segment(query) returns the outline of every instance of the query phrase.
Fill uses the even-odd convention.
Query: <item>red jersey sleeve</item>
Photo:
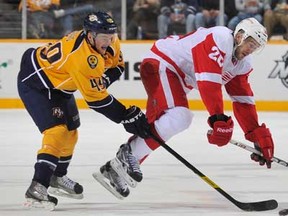
[[[222,87],[222,73],[223,63],[225,55],[217,46],[213,38],[212,33],[206,37],[206,39],[192,48],[192,53],[196,78],[198,87],[202,100],[206,107],[210,115],[219,114],[223,114],[223,99],[221,85]]]
[[[233,102],[233,110],[235,117],[237,120],[244,133],[245,134],[249,132],[254,130],[255,128],[259,127],[258,118],[252,90],[248,81],[248,75],[249,73],[243,75],[239,75],[235,77],[229,82],[225,85],[226,90],[227,92],[230,96]]]

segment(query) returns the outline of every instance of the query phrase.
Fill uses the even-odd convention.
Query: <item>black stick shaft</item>
[[[151,137],[156,141],[164,148],[175,157],[196,174],[208,184],[213,188],[216,190],[227,199],[239,208],[245,211],[263,211],[270,210],[274,209],[278,207],[278,204],[276,200],[270,200],[257,202],[247,203],[243,203],[236,200],[222,189],[214,182],[195,167],[175,151],[164,142],[152,133]]]

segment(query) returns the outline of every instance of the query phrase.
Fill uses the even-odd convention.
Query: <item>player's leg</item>
[[[66,137],[65,142],[62,143],[61,151],[60,155],[61,155],[59,159],[58,164],[50,180],[50,186],[48,190],[49,193],[54,195],[59,196],[77,199],[82,199],[83,197],[83,186],[81,185],[77,182],[71,179],[67,176],[67,170],[72,158],[73,152],[77,139],[77,130],[69,131],[66,128]]]
[[[50,92],[44,89],[39,88],[42,84],[39,78],[37,81],[37,76],[31,78],[31,73],[35,74],[35,68],[31,61],[31,56],[34,50],[35,49],[31,48],[26,50],[21,59],[20,71],[18,75],[17,80],[18,93],[31,117],[41,132],[50,127],[53,127],[53,121],[51,115],[51,109],[49,99]],[[49,185],[50,178],[53,173],[56,166],[58,162],[58,157],[59,151],[53,147],[49,149],[52,154],[37,154],[37,161],[34,166],[35,170],[33,178],[31,184],[27,190],[25,196],[27,200],[26,205],[30,207],[31,206],[37,207],[42,206],[51,210],[53,210],[58,201],[56,198],[48,195],[47,189]],[[31,81],[29,86],[27,81]]]
[[[124,179],[117,174],[112,168],[110,164],[110,161],[107,162],[107,163],[100,167],[100,171],[96,172],[95,172],[92,174],[95,179],[104,187],[109,191],[115,196],[120,199],[122,199],[128,196],[130,192],[130,191]]]
[[[143,176],[142,171],[141,171],[139,162],[136,157],[132,154],[132,152],[130,144],[131,140],[138,138],[136,136],[132,136],[128,141],[128,142],[121,145],[117,153],[116,152],[116,157],[111,160],[108,162],[116,173],[122,177],[129,186],[134,188],[137,186],[137,182],[141,182],[143,178]]]
[[[37,161],[34,166],[34,173],[31,184],[27,190],[25,196],[27,200],[26,206],[37,206],[42,204],[45,207],[53,209],[57,202],[56,198],[48,195],[47,189],[49,186],[50,179],[53,173],[57,166],[59,158],[60,152],[56,145],[52,145],[49,143],[45,143],[46,138],[44,135],[41,148],[37,154]],[[18,91],[21,98],[27,110],[35,123],[38,127],[41,132],[48,130],[47,134],[54,134],[54,129],[49,132],[49,128],[53,128],[53,126],[57,124],[61,124],[61,121],[55,122],[51,119],[53,119],[51,107],[48,97],[48,92],[44,90],[40,91],[34,88],[31,88],[18,80]]]
[[[18,81],[18,88],[19,94],[27,110],[40,131],[43,135],[42,146],[37,155],[37,161],[34,166],[35,170],[32,182],[26,193],[27,205],[32,207],[38,205],[38,203],[42,204],[48,201],[54,203],[54,207],[57,203],[57,199],[48,195],[47,190],[50,184],[50,180],[58,165],[58,162],[61,155],[61,150],[62,144],[66,142],[68,132],[66,124],[67,123],[66,116],[65,107],[63,107],[61,99],[57,96],[57,92],[49,90],[50,91],[31,88],[24,83]]]
[[[152,132],[157,136],[164,141],[166,141],[175,135],[188,128],[191,123],[193,115],[188,108],[188,102],[180,81],[178,76],[156,60],[149,59],[149,61],[143,61],[141,65],[141,77],[148,96],[146,115],[150,124],[151,124]],[[116,158],[111,160],[111,165],[116,172],[125,179],[130,186],[136,186],[134,181],[139,182],[141,181],[143,176],[139,165],[151,152],[159,147],[159,145],[153,138],[144,139],[135,136],[130,138],[126,144],[121,145],[116,155]]]
[[[52,194],[57,196],[61,196],[70,198],[81,199],[83,198],[83,186],[77,182],[71,179],[67,176],[68,168],[73,156],[74,149],[78,139],[78,133],[77,129],[80,125],[79,114],[73,94],[69,96],[61,92],[57,92],[57,96],[54,92],[54,98],[60,97],[56,100],[62,101],[61,106],[65,115],[65,125],[62,125],[64,131],[62,133],[65,138],[61,141],[59,146],[60,152],[60,157],[56,168],[51,178],[50,182],[50,186],[48,192]],[[55,110],[56,113],[59,112]],[[61,111],[59,114],[61,115]]]

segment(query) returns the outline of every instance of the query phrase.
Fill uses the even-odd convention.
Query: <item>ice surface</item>
[[[36,154],[41,144],[41,135],[25,110],[0,110],[0,216],[39,216],[52,215],[79,216],[83,215],[88,216],[93,215],[108,216],[112,215],[187,216],[251,216],[264,216],[277,215],[279,210],[288,207],[288,167],[273,163],[271,171],[252,162],[249,157],[250,153],[231,144],[221,148],[208,144],[206,137],[206,132],[208,128],[206,121],[208,114],[200,111],[194,112],[195,116],[189,129],[169,140],[167,144],[229,194],[237,200],[243,202],[252,202],[270,199],[276,199],[279,203],[279,207],[275,210],[263,212],[244,212],[235,206],[164,149],[161,148],[151,154],[149,158],[143,163],[142,168],[144,179],[135,189],[131,189],[131,195],[123,201],[117,199],[92,178],[92,173],[108,160],[114,157],[119,145],[126,141],[129,136],[121,125],[115,124],[92,110],[80,110],[81,124],[79,131],[79,139],[69,171],[69,177],[81,183],[84,187],[84,200],[76,200],[59,198],[59,203],[54,212],[48,212],[41,209],[28,210],[23,208],[24,194],[30,183],[33,173]],[[260,112],[259,116],[260,122],[265,122],[272,132],[275,144],[275,156],[288,162],[288,113]],[[242,132],[236,122],[233,139],[248,143],[243,137]]]

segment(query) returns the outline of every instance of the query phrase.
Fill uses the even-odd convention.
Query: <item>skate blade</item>
[[[115,158],[111,160],[110,163],[111,166],[116,173],[123,178],[130,187],[135,188],[137,186],[137,182],[130,176],[127,173],[123,168],[122,163],[117,159],[119,158]]]
[[[117,198],[121,200],[122,200],[126,197],[124,197],[119,193],[111,186],[110,185],[110,184],[105,181],[105,177],[99,172],[96,172],[91,175],[94,177],[95,181],[96,180],[105,188]]]
[[[83,199],[84,195],[83,197],[83,194],[70,194],[61,189],[52,187],[51,186],[48,188],[48,192],[49,194],[53,194],[53,195],[67,198],[78,199]]]
[[[43,208],[47,210],[52,211],[54,210],[56,205],[55,204],[55,203],[47,201],[39,201],[31,198],[27,198],[25,203],[23,204],[24,208],[30,209],[37,208],[37,209],[39,208]]]

